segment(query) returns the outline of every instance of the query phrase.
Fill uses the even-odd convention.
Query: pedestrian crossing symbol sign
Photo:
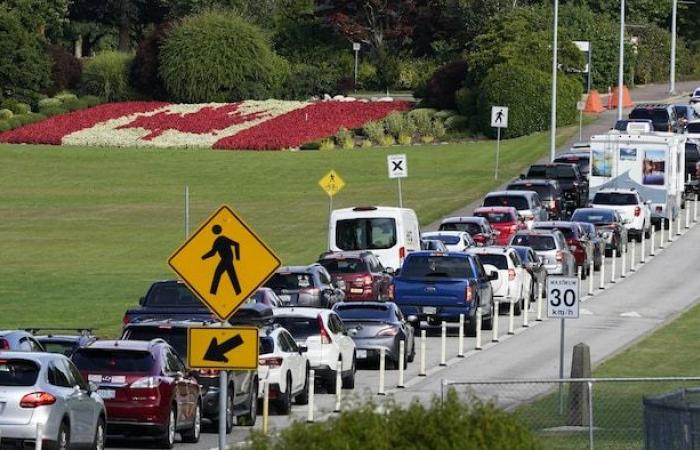
[[[210,310],[221,320],[227,320],[271,276],[281,263],[278,257],[232,209],[224,205],[200,226],[196,231],[168,260],[168,264]]]
[[[331,197],[335,196],[345,185],[344,181],[333,169],[329,173],[319,180],[319,184],[322,189]]]

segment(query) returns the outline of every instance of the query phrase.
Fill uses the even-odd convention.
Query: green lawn
[[[103,336],[117,334],[125,307],[134,305],[153,280],[174,277],[165,261],[184,240],[184,187],[190,187],[192,229],[222,203],[233,206],[286,263],[310,263],[326,248],[328,199],[316,182],[332,168],[348,183],[335,199],[334,207],[373,204],[394,205],[398,203],[396,183],[387,179],[386,154],[404,152],[408,155],[410,177],[404,180],[404,205],[415,209],[424,225],[462,206],[548,153],[547,132],[501,143],[501,180],[494,181],[495,142],[486,142],[383,149],[319,152],[236,152],[197,150],[160,150],[0,145],[1,170],[0,185],[0,235],[3,243],[0,255],[0,297],[3,303],[0,328],[46,325],[59,326],[95,326]],[[560,130],[560,143],[577,131],[576,126]]]
[[[600,365],[592,374],[597,378],[624,377],[664,377],[700,376],[700,355],[697,351],[697,344],[700,340],[700,305],[696,305],[681,317],[642,340],[618,355]],[[594,442],[597,449],[622,450],[643,448],[643,413],[642,400],[643,396],[665,393],[681,388],[700,385],[696,382],[643,382],[639,383],[600,383],[595,385],[593,392],[594,416]],[[558,395],[554,393],[518,410],[524,421],[541,435],[546,449],[588,449],[588,434],[586,429],[576,432],[550,432],[542,431],[565,425],[565,420],[559,413]]]

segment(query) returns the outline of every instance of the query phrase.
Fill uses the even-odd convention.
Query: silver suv
[[[0,330],[0,351],[10,351],[33,352],[44,352],[45,350],[41,343],[28,331],[18,330]]]
[[[575,276],[576,265],[575,258],[571,252],[562,233],[558,230],[554,229],[548,230],[522,230],[518,232],[513,236],[509,245],[522,246],[531,247],[542,260],[548,275],[552,275]]]

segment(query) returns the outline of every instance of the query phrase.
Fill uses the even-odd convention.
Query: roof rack
[[[60,328],[50,327],[29,327],[24,329],[24,331],[28,332],[35,335],[40,331],[66,331],[77,332],[79,335],[84,336],[92,335],[95,329],[97,329],[93,327],[89,328],[64,328],[58,327]]]

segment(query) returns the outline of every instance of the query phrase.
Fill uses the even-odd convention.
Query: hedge
[[[133,56],[132,54],[115,51],[106,51],[97,54],[96,56],[87,61],[84,67],[81,80],[81,93],[102,97],[108,101],[123,101],[132,98],[132,92],[128,80],[128,72]]]

